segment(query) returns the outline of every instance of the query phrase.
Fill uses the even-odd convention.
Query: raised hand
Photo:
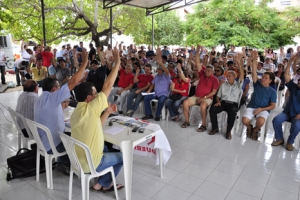
[[[88,62],[88,53],[86,49],[84,47],[82,50],[82,55],[81,53],[82,59],[82,63],[85,63],[84,68]]]
[[[157,48],[156,51],[156,62],[158,63],[162,63],[162,52],[160,48]]]
[[[114,62],[120,62],[120,58],[118,49],[116,48],[118,47],[114,47],[113,50],[112,54],[113,52],[113,58]]]

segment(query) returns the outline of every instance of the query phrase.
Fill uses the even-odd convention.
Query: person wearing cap
[[[151,86],[148,88],[147,93],[149,93],[154,89],[155,94],[150,94],[145,96],[144,98],[145,112],[145,116],[141,119],[148,120],[146,119],[151,119],[153,118],[152,111],[151,100],[156,99],[158,99],[158,103],[156,112],[155,117],[155,121],[160,121],[161,112],[165,102],[168,98],[170,89],[170,85],[171,81],[169,71],[165,66],[162,61],[162,51],[158,48],[156,52],[157,57],[156,61],[159,66],[157,69],[157,74],[153,80]]]
[[[61,86],[57,79],[49,77],[45,78],[42,87],[43,92],[35,102],[34,105],[34,121],[45,126],[50,130],[53,140],[55,146],[58,152],[65,152],[65,148],[59,136],[58,132],[65,132],[65,126],[64,115],[62,106],[62,102],[63,102],[70,97],[70,92],[79,82],[84,72],[85,68],[88,63],[88,58],[87,51],[84,49],[82,52],[82,64],[79,69],[72,77],[67,83]],[[57,165],[56,169],[64,173],[68,173],[68,170],[70,163],[69,159],[67,155],[57,158]],[[44,146],[48,154],[53,154],[52,150],[45,132],[40,129],[38,131]]]
[[[200,109],[202,121],[202,125],[201,126],[197,131],[198,132],[202,132],[206,130],[206,124],[207,108],[211,105],[212,105],[213,100],[213,96],[216,94],[219,87],[219,83],[217,78],[213,75],[214,71],[214,67],[210,65],[206,66],[206,68],[204,68],[201,62],[199,57],[200,49],[203,50],[203,49],[204,48],[199,45],[197,47],[195,59],[196,64],[199,75],[199,81],[198,85],[196,89],[195,96],[190,97],[183,102],[183,111],[185,119],[185,122],[180,126],[183,128],[187,128],[185,127],[190,126],[189,119],[189,108],[194,105],[200,105]]]
[[[36,61],[36,67],[31,66],[26,68],[26,70],[27,72],[33,74],[32,79],[36,81],[41,88],[44,79],[48,76],[47,69],[47,68],[42,65],[43,63],[43,61],[42,56],[37,56]]]
[[[132,73],[132,66],[129,64],[127,64],[125,68],[125,71],[120,65],[119,70],[119,77],[118,86],[112,89],[108,98],[108,102],[112,103],[111,104],[115,102],[114,97],[115,99],[115,95],[119,95],[119,98],[121,99],[118,100],[119,104],[118,106],[119,114],[123,114],[123,106],[125,105],[126,99],[133,85],[133,80],[134,76]]]
[[[86,81],[87,82],[93,83],[98,93],[99,92],[102,90],[102,89],[104,82],[106,78],[107,70],[108,66],[105,60],[105,56],[103,50],[102,52],[99,46],[97,49],[97,52],[100,58],[101,64],[101,66],[97,60],[95,60],[91,61],[90,64],[92,67],[92,69],[90,70],[88,75]]]
[[[209,112],[212,125],[212,129],[209,133],[209,135],[213,135],[219,132],[217,117],[217,114],[222,112],[223,111],[227,112],[227,122],[226,139],[231,139],[231,131],[234,125],[235,120],[238,109],[239,110],[238,106],[240,99],[240,94],[242,89],[244,77],[244,73],[243,64],[242,54],[235,54],[240,57],[239,58],[239,59],[242,64],[239,65],[240,68],[239,79],[238,81],[235,80],[236,76],[236,74],[233,70],[228,71],[227,76],[226,75],[227,81],[223,84],[221,85],[218,91],[216,98],[216,102],[213,107],[212,105]]]
[[[282,127],[282,123],[286,121],[292,122],[291,123],[290,134],[287,141],[286,148],[288,151],[292,151],[294,148],[293,146],[295,138],[296,138],[300,131],[300,78],[296,79],[297,83],[295,83],[295,80],[291,79],[289,73],[292,62],[295,62],[297,57],[300,57],[296,54],[290,58],[290,59],[286,69],[284,73],[285,81],[287,82],[286,86],[287,86],[290,93],[289,101],[283,111],[272,120],[275,133],[275,139],[272,143],[271,145],[274,146],[278,146],[284,144],[284,140]]]
[[[58,62],[59,64],[58,66],[56,62],[53,62],[53,66],[55,67],[57,74],[56,72],[56,77],[61,86],[65,84],[69,81],[71,75],[70,68],[69,70],[66,66],[66,61],[64,59],[60,59]],[[54,49],[54,57],[56,54],[56,49]]]

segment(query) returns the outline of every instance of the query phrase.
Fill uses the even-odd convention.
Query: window
[[[0,36],[0,46],[3,47],[8,47],[7,40],[6,36]]]
[[[280,5],[283,6],[287,6],[291,5],[291,0],[280,0]]]

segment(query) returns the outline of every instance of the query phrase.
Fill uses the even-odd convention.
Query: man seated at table
[[[203,68],[201,62],[200,64],[199,54],[201,46],[198,45],[196,52],[195,60],[199,75],[199,81],[198,85],[196,89],[195,96],[190,97],[183,102],[183,111],[185,119],[185,122],[181,125],[183,126],[180,127],[185,128],[190,125],[189,120],[189,110],[190,106],[196,105],[200,105],[200,109],[202,121],[202,124],[200,128],[198,128],[197,132],[202,132],[206,130],[206,124],[207,108],[212,104],[213,98],[213,97],[216,93],[218,89],[219,85],[218,79],[214,76],[214,67],[210,65],[206,66],[206,68]]]
[[[165,65],[163,64],[161,55],[162,53],[160,49],[158,48],[156,52],[157,57],[156,61],[159,66],[157,69],[157,74],[153,80],[151,86],[148,88],[147,93],[149,93],[154,89],[155,94],[146,95],[144,98],[145,110],[145,115],[142,119],[144,120],[153,118],[152,111],[151,100],[156,99],[158,99],[158,103],[155,117],[155,121],[160,121],[161,112],[163,108],[165,102],[168,98],[170,90],[170,85],[171,81],[169,72]]]
[[[217,118],[217,114],[223,112],[221,111],[226,111],[227,113],[227,124],[226,139],[231,139],[231,131],[234,125],[235,120],[238,109],[239,110],[238,106],[240,99],[240,95],[242,91],[243,82],[244,78],[244,74],[242,54],[236,54],[236,57],[237,55],[239,61],[241,61],[239,64],[240,71],[239,76],[239,80],[235,82],[236,74],[234,71],[228,71],[227,76],[226,75],[227,81],[223,84],[222,84],[218,91],[216,98],[216,104],[210,108],[210,117],[212,125],[212,129],[209,135],[213,135],[219,131]]]
[[[41,87],[43,83],[43,81],[48,75],[47,68],[42,65],[43,64],[43,60],[42,56],[37,56],[36,63],[36,67],[28,66],[26,69],[26,70],[28,73],[32,73],[32,79],[36,81],[38,83],[39,87]]]
[[[52,63],[55,68],[56,72],[56,77],[58,81],[61,86],[67,83],[70,79],[71,74],[70,69],[66,67],[66,61],[64,59],[60,59],[59,61],[58,59],[58,64],[59,62],[58,66],[56,62],[54,59]]]
[[[274,83],[275,79],[275,75],[271,72],[265,72],[262,77],[261,81],[258,80],[257,73],[257,59],[258,55],[257,51],[252,51],[250,60],[251,59],[253,60],[252,64],[252,70],[251,70],[254,89],[251,99],[248,105],[245,113],[242,119],[243,124],[247,127],[247,137],[251,138],[254,140],[258,140],[258,131],[264,124],[269,115],[270,110],[274,109],[276,103],[277,95],[275,90],[270,87],[270,84]],[[256,117],[256,126],[253,128],[250,122],[253,117]]]
[[[154,78],[151,74],[152,67],[150,64],[146,64],[144,68],[145,70],[145,74],[140,74],[140,69],[137,69],[137,72],[134,77],[134,81],[135,85],[137,82],[137,87],[131,90],[131,91],[127,97],[127,111],[126,115],[130,117],[132,117],[135,111],[137,110],[140,103],[144,98],[142,94],[142,92],[146,92],[149,87],[150,87],[151,83]],[[135,98],[135,102],[134,100]]]
[[[286,86],[287,86],[290,93],[289,101],[283,111],[273,119],[273,125],[275,133],[275,141],[270,145],[275,146],[277,146],[283,144],[284,144],[282,125],[283,122],[287,121],[291,122],[290,135],[289,135],[286,147],[287,150],[291,151],[294,149],[293,144],[295,139],[299,133],[300,131],[300,79],[297,80],[297,84],[295,83],[293,79],[290,78],[290,69],[292,62],[295,62],[295,60],[298,56],[296,54],[291,57],[284,74],[285,80],[287,82]]]
[[[34,104],[35,102],[38,98],[38,86],[37,82],[31,79],[32,80],[27,80],[23,85],[23,91],[18,98],[17,102],[16,111],[17,112],[24,116],[26,118],[32,120],[34,120]],[[25,137],[28,137],[28,135],[27,131],[24,126],[22,120],[18,118],[18,120],[17,120],[22,132]]]
[[[119,114],[123,114],[123,105],[125,104],[127,96],[130,92],[131,87],[132,89],[133,84],[133,80],[134,76],[132,73],[132,66],[129,64],[127,64],[125,68],[125,71],[120,65],[119,74],[120,74],[119,76],[118,87],[112,89],[108,98],[108,102],[113,103],[115,102],[114,97],[115,99],[115,95],[119,95],[119,103],[118,108]]]
[[[115,62],[115,66],[105,81],[101,92],[98,94],[95,87],[92,83],[86,82],[79,84],[75,91],[76,96],[79,103],[71,116],[70,123],[72,131],[72,137],[77,140],[83,143],[89,147],[93,163],[94,163],[96,171],[99,172],[113,165],[115,176],[117,176],[123,165],[123,160],[122,153],[118,152],[107,152],[107,148],[104,144],[104,137],[102,127],[110,113],[116,112],[116,105],[108,105],[107,100],[118,73],[120,63],[119,52],[115,46],[113,53],[113,57]],[[93,191],[113,191],[111,173],[108,173],[98,178],[98,182],[90,188]],[[75,147],[76,154],[83,169],[84,173],[89,173],[89,167],[86,159],[84,150],[78,147]],[[123,185],[117,185],[118,189],[125,187]],[[101,117],[102,110],[107,109]]]
[[[70,92],[80,81],[83,75],[86,66],[88,62],[88,58],[86,50],[83,50],[82,57],[83,60],[79,70],[75,73],[68,83],[60,87],[59,82],[54,78],[45,78],[42,87],[43,92],[34,105],[34,121],[43,125],[47,127],[51,132],[54,144],[58,152],[65,152],[65,149],[61,140],[59,136],[58,132],[65,132],[65,125],[63,109],[61,103],[70,97]],[[68,170],[70,162],[68,156],[66,155],[57,158],[57,170],[66,173],[70,172]],[[39,129],[38,131],[44,146],[48,154],[53,154],[52,150],[45,132]]]

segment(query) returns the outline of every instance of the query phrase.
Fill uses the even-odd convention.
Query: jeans
[[[57,157],[57,162],[59,163],[70,164],[70,161],[68,156],[67,154],[62,156]],[[64,152],[66,151],[64,146],[62,142],[60,142],[56,147],[56,149],[59,153]],[[53,154],[52,149],[51,149],[46,153],[50,154]]]
[[[187,97],[186,96],[182,96],[181,99],[177,100],[167,99],[165,103],[166,106],[169,111],[171,118],[173,118],[181,113],[178,112],[179,107],[186,98],[187,100]]]
[[[287,142],[290,144],[294,144],[294,140],[300,131],[300,119],[291,118],[289,115],[283,112],[282,112],[274,118],[272,122],[275,133],[275,139],[278,140],[283,139],[283,136],[282,123],[286,121],[291,121],[291,123],[290,134]]]
[[[5,84],[6,83],[5,78],[5,74],[6,74],[5,70],[5,66],[0,66],[1,76],[1,80],[2,84]]]
[[[164,105],[164,102],[169,98],[166,96],[162,96],[158,97],[152,94],[150,95],[146,95],[144,98],[145,110],[145,114],[148,115],[152,115],[152,113],[151,100],[156,99],[158,99],[158,104],[155,117],[159,117],[161,116],[161,112]]]
[[[143,92],[145,91],[143,91],[138,94],[137,94],[134,92],[140,88],[134,88],[136,89],[132,89],[130,93],[128,94],[127,99],[127,111],[132,110],[135,112],[138,108],[140,103],[144,98],[141,93]],[[135,102],[133,103],[134,98],[135,98]]]
[[[102,158],[100,163],[96,169],[97,172],[99,172],[109,167],[113,166],[114,170],[115,176],[117,176],[123,165],[123,160],[122,153],[120,152],[108,152],[108,150],[106,146],[104,146],[104,154]],[[108,173],[104,175],[99,177],[98,179],[98,183],[104,187],[108,188],[111,184],[112,180],[111,173]]]
[[[226,111],[227,113],[227,128],[226,133],[230,133],[234,125],[235,120],[238,109],[238,104],[236,103],[227,103],[223,101],[220,106],[216,106],[212,105],[209,112],[212,125],[212,130],[214,130],[218,128],[217,114],[223,112],[221,111]]]

